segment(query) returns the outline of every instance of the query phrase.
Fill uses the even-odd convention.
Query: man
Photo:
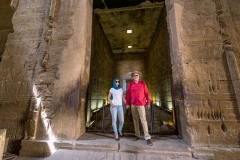
[[[151,139],[151,137],[148,132],[148,126],[146,118],[145,108],[144,106],[147,102],[147,107],[149,110],[150,106],[150,96],[145,82],[139,80],[140,76],[140,72],[136,71],[135,71],[130,75],[133,77],[134,81],[129,84],[126,97],[126,108],[129,109],[131,104],[131,109],[133,118],[135,133],[136,138],[135,136],[134,142],[138,140],[140,136],[139,123],[139,116],[141,121],[144,132],[144,137],[147,142],[147,144],[151,146],[153,145]]]

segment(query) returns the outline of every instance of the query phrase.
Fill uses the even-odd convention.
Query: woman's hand
[[[108,101],[109,101],[112,108],[116,107],[115,106],[111,101],[111,98],[110,98],[112,94],[113,93],[109,92],[108,97]]]
[[[110,104],[113,109],[115,106],[112,102],[111,102]]]

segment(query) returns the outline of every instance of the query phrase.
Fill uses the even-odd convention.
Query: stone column
[[[87,89],[89,81],[91,47],[92,25],[92,5],[91,1],[85,0],[77,0],[69,2],[62,1],[61,5],[56,16],[56,28],[53,29],[52,46],[50,52],[57,54],[61,53],[61,57],[59,59],[58,78],[55,84],[54,104],[56,112],[54,113],[54,117],[52,126],[54,131],[54,136],[58,139],[76,139],[85,132],[85,106]]]
[[[52,154],[56,148],[55,142],[59,140],[75,140],[85,133],[85,108],[86,96],[89,80],[89,76],[91,49],[92,13],[92,1],[86,0],[73,0],[67,1],[63,0],[59,1],[54,0],[50,0],[46,7],[48,8],[44,17],[44,21],[41,25],[43,34],[40,44],[38,45],[35,65],[32,82],[33,80],[33,98],[35,102],[30,108],[29,116],[26,127],[25,140],[22,141],[20,155],[25,156],[48,156]]]
[[[21,147],[20,145],[25,133],[28,119],[30,115],[36,115],[35,117],[39,115],[38,109],[35,104],[36,100],[32,93],[34,81],[33,78],[35,73],[37,73],[36,68],[37,60],[41,57],[38,57],[42,39],[46,36],[43,31],[43,27],[46,23],[47,12],[49,8],[48,1],[43,1],[14,0],[10,1],[3,1],[3,3],[7,3],[10,9],[10,4],[15,11],[13,17],[7,16],[5,18],[6,22],[0,23],[8,26],[12,21],[13,26],[13,30],[7,37],[7,41],[5,44],[4,51],[0,65],[0,79],[1,83],[0,88],[0,128],[7,128],[7,138],[9,138],[8,151],[15,153],[18,153]],[[38,119],[32,119],[32,122]],[[9,11],[6,15],[11,13]],[[28,132],[34,132],[33,130]]]
[[[175,101],[175,107],[177,111],[179,116],[177,116],[178,120],[177,119],[178,122],[179,134],[186,139],[189,139],[189,135],[184,133],[187,129],[183,126],[182,121],[186,121],[184,116],[180,116],[180,114],[184,112],[183,104],[184,100],[183,76],[182,55],[182,51],[184,47],[184,44],[181,38],[180,32],[181,33],[183,29],[182,27],[181,20],[183,8],[184,7],[177,3],[173,3],[173,1],[166,1],[167,17],[168,29],[170,42],[170,52],[172,68],[173,82],[173,98]]]

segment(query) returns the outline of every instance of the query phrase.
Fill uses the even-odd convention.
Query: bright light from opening
[[[47,142],[51,153],[52,155],[56,150],[56,148],[54,144],[54,141],[51,141],[51,140]]]
[[[127,33],[132,33],[132,30],[127,30]]]
[[[132,48],[132,46],[128,46],[128,48]]]

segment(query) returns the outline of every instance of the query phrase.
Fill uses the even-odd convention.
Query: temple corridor
[[[100,123],[101,114],[99,116],[99,110],[102,110],[102,106],[107,105],[105,117],[109,117],[109,109],[107,100],[107,96],[112,85],[113,79],[117,77],[120,78],[120,82],[125,94],[129,83],[132,81],[131,72],[138,69],[142,74],[141,79],[147,83],[150,92],[152,103],[156,106],[156,109],[161,109],[163,113],[157,112],[155,116],[166,112],[165,117],[171,112],[169,120],[162,120],[155,118],[158,123],[160,128],[163,124],[168,124],[175,125],[172,117],[174,113],[173,108],[171,71],[171,63],[169,49],[169,42],[166,18],[166,11],[164,8],[164,2],[151,6],[143,4],[137,8],[134,6],[127,6],[123,8],[116,8],[116,5],[106,10],[99,9],[97,4],[94,5],[93,27],[92,50],[90,70],[90,81],[88,97],[87,120],[87,126],[91,125],[94,126],[93,122]],[[132,123],[130,111],[125,110],[125,115],[127,122]],[[150,109],[147,113],[149,122],[151,121]],[[125,128],[132,128],[132,125],[127,127]],[[132,132],[132,130],[127,129],[127,131]]]

